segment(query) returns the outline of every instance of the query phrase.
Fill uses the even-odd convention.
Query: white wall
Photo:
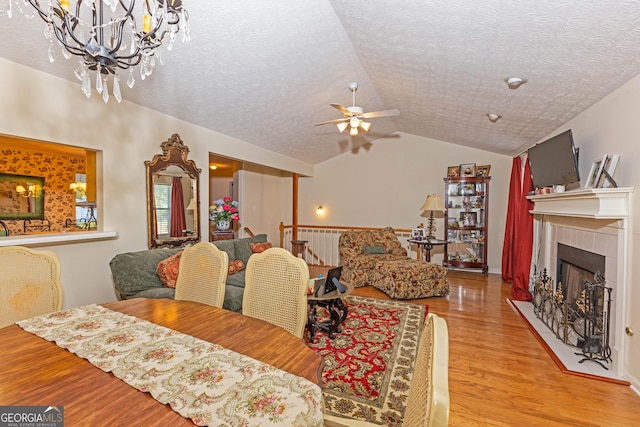
[[[108,262],[117,253],[147,249],[145,162],[161,152],[160,144],[177,132],[190,150],[189,159],[204,171],[200,182],[201,218],[207,218],[209,189],[207,168],[210,151],[232,158],[308,175],[314,171],[311,165],[274,153],[244,142],[191,124],[124,101],[119,105],[113,98],[106,106],[96,94],[87,100],[77,84],[5,60],[0,58],[0,80],[4,83],[0,100],[0,133],[4,134],[101,150],[101,162],[97,172],[103,171],[104,183],[98,182],[100,213],[99,227],[104,230],[118,230],[118,239],[98,242],[49,246],[60,258],[62,273],[64,308],[115,300]],[[281,205],[265,203],[262,208],[278,210]],[[201,233],[207,234],[207,221],[201,223]]]
[[[247,227],[255,234],[267,234],[269,241],[275,246],[279,246],[279,223],[286,220],[282,212],[280,203],[282,187],[291,186],[291,178],[284,177],[281,171],[263,166],[245,163],[239,172],[242,191],[240,203],[241,217],[241,228]]]
[[[405,228],[410,229],[427,220],[420,209],[428,194],[438,194],[444,196],[444,180],[448,166],[470,163],[481,165],[491,165],[491,176],[489,202],[489,252],[488,261],[490,272],[499,273],[501,269],[501,261],[512,158],[506,156],[398,132],[394,137],[379,140],[374,143],[316,165],[314,177],[300,179],[299,196],[299,225],[328,225]],[[432,262],[442,263],[442,247],[432,250]],[[436,219],[436,237],[443,238],[443,217]],[[320,217],[315,212],[317,205],[323,205],[326,213]]]

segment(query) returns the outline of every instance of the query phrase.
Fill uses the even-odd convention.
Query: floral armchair
[[[390,226],[379,230],[354,230],[344,232],[340,237],[338,246],[343,280],[357,287],[372,286],[383,291],[393,298],[404,299],[449,295],[449,286],[446,267],[419,260],[411,260]]]

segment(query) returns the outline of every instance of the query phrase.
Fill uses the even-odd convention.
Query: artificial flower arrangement
[[[217,222],[222,221],[239,221],[240,217],[238,211],[238,202],[231,199],[231,198],[227,196],[222,199],[215,200],[214,205],[209,207],[209,212],[210,220]]]

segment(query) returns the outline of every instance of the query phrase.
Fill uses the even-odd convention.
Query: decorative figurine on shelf
[[[422,241],[425,236],[425,232],[423,224],[420,224],[419,226],[413,229],[412,230],[412,239],[416,241]]]
[[[239,221],[240,219],[238,208],[239,205],[237,201],[233,200],[227,196],[222,199],[216,200],[213,205],[209,207],[209,216],[210,220],[215,222],[219,231],[224,231],[229,230],[233,221]]]

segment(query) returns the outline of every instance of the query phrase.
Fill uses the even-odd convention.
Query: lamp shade
[[[438,195],[433,194],[428,196],[425,202],[420,209],[424,211],[444,211],[444,206],[441,197]]]

